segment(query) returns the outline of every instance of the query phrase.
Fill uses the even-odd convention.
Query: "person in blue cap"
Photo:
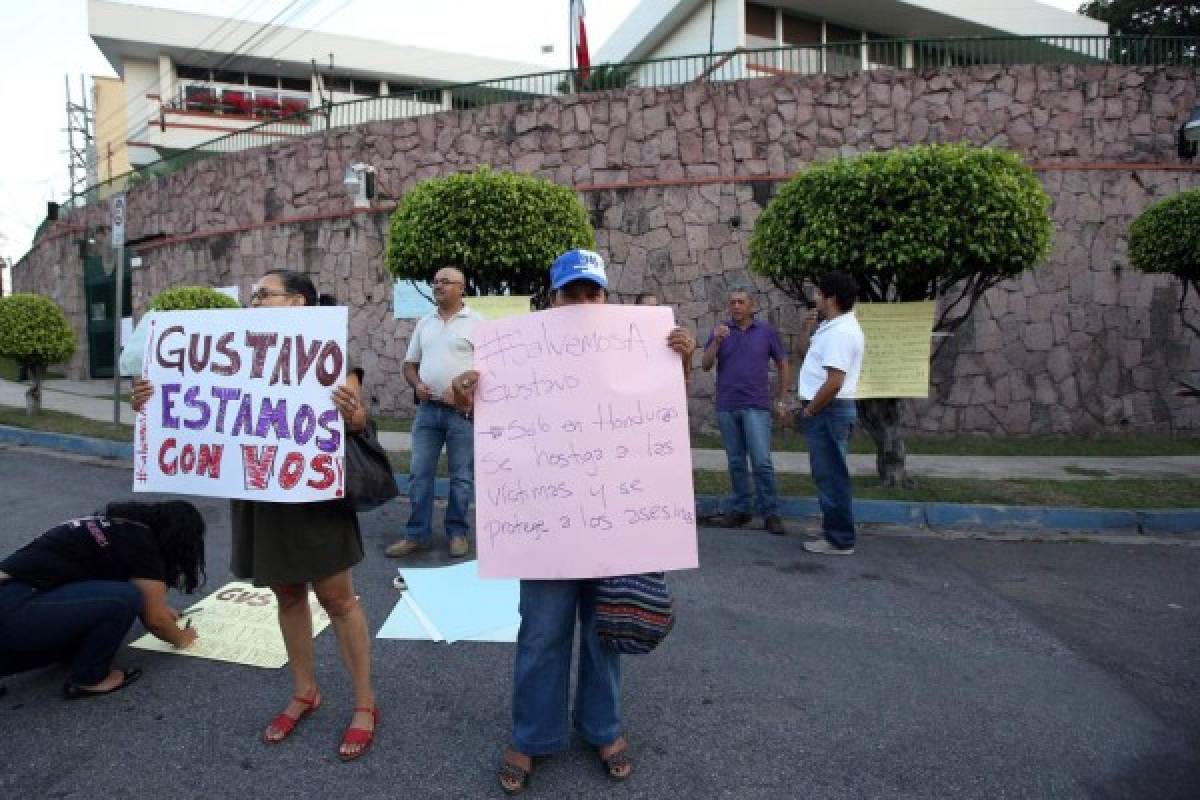
[[[505,753],[497,775],[502,789],[511,796],[527,788],[533,769],[533,758],[562,751],[568,748],[570,721],[568,704],[571,664],[575,628],[579,630],[579,656],[574,714],[574,726],[596,751],[606,775],[616,781],[626,780],[633,771],[633,760],[620,726],[620,656],[602,645],[596,633],[593,582],[586,580],[520,580],[520,624],[515,658],[512,706],[513,726],[511,745]],[[608,302],[608,282],[603,258],[595,252],[576,249],[560,255],[549,269],[552,306],[556,307]],[[697,343],[689,331],[679,326],[670,332],[664,344],[679,355],[685,365],[689,364]],[[477,386],[478,373],[472,370],[457,377],[453,387],[467,399]]]

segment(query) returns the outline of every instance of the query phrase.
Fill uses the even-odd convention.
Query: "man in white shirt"
[[[473,368],[473,346],[469,338],[480,316],[463,304],[465,277],[461,270],[448,266],[439,270],[431,284],[437,308],[418,322],[410,340],[403,367],[404,378],[414,390],[418,404],[412,427],[410,502],[411,510],[404,537],[384,551],[390,557],[401,558],[429,548],[432,531],[436,469],[443,445],[447,453],[450,485],[445,522],[450,557],[464,558],[469,552],[467,515],[473,494],[473,425],[469,400],[453,391],[452,382],[455,377]]]
[[[815,307],[801,327],[801,349],[806,350],[796,389],[801,408],[797,413],[797,426],[806,436],[811,471],[823,517],[823,539],[806,542],[803,547],[810,553],[848,555],[854,552],[856,533],[853,515],[851,483],[847,463],[848,442],[856,420],[855,398],[865,345],[863,332],[852,310],[856,300],[857,284],[851,275],[836,272],[824,275],[819,279]]]

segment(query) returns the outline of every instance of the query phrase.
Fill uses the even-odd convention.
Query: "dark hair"
[[[205,559],[204,536],[206,527],[204,519],[194,505],[185,501],[170,501],[158,503],[116,502],[108,504],[104,511],[104,516],[135,521],[153,530],[166,571],[166,581],[168,586],[189,594],[205,582]]]
[[[844,312],[852,310],[856,301],[858,290],[857,282],[851,275],[841,272],[831,272],[821,276],[817,282],[818,289],[825,297],[835,299],[840,310]]]
[[[278,275],[285,290],[291,293],[300,295],[305,298],[305,306],[332,306],[338,304],[333,296],[326,294],[318,294],[314,284],[308,274],[286,269],[275,269],[267,272],[263,275]]]

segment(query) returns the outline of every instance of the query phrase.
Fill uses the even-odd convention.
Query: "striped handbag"
[[[654,649],[672,630],[675,620],[671,594],[663,572],[601,578],[594,581],[595,625],[600,640],[609,649],[622,654],[645,654]]]

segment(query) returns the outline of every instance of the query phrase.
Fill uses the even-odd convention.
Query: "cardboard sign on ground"
[[[132,647],[159,652],[236,663],[265,668],[281,668],[287,663],[288,658],[277,620],[277,607],[273,593],[267,587],[256,587],[249,583],[231,582],[192,606],[180,618],[180,626],[189,619],[199,638],[188,648],[180,649],[162,641],[149,633],[132,643]],[[310,591],[309,600],[314,638],[330,624],[329,618]]]

